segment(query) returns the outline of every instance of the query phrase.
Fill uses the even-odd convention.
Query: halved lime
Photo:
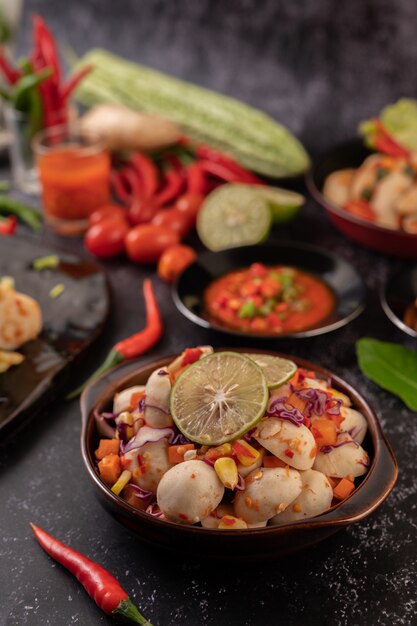
[[[262,194],[253,193],[250,185],[225,184],[209,194],[203,203],[199,212],[196,225],[198,234],[204,245],[212,251],[217,251],[240,246],[257,244],[266,239],[270,231],[272,218],[271,211],[268,201]]]
[[[293,219],[300,209],[305,203],[305,197],[297,192],[292,191],[276,187],[268,187],[259,187],[258,190],[262,192],[263,197],[267,200],[271,210],[274,223],[285,223]]]
[[[290,380],[297,370],[297,366],[292,360],[266,354],[248,354],[245,355],[254,361],[263,370],[267,380],[268,388],[273,389],[278,387]]]
[[[207,445],[218,445],[237,438],[254,426],[264,416],[269,396],[267,381],[263,370],[251,359],[241,354],[232,352],[219,352],[205,357],[193,364],[180,375],[172,388],[170,407],[172,417],[181,432],[192,441]]]

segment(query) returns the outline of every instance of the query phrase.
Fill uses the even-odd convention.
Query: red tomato
[[[157,273],[161,279],[167,282],[173,282],[182,272],[188,266],[197,258],[196,252],[191,247],[183,245],[175,245],[165,250],[159,260],[157,268]]]
[[[87,231],[84,242],[87,249],[96,256],[102,258],[112,257],[122,253],[124,250],[124,240],[129,231],[129,227],[126,222],[119,217],[108,217],[97,223],[92,225]]]
[[[127,217],[127,211],[119,205],[115,204],[108,204],[101,207],[95,210],[89,217],[89,227],[93,226],[93,225],[98,223],[104,219],[109,218],[116,218],[118,217],[125,221]]]
[[[184,212],[189,216],[191,224],[194,225],[196,221],[199,210],[204,199],[204,195],[188,193],[180,197],[174,205],[174,208]]]
[[[128,210],[128,217],[131,224],[134,225],[149,223],[155,215],[159,208],[152,199],[145,200],[138,198],[134,198]]]
[[[171,229],[178,234],[181,239],[186,236],[192,227],[192,223],[188,214],[185,212],[175,208],[168,209],[164,209],[157,212],[151,223],[159,226],[163,226]]]
[[[166,249],[179,243],[179,235],[169,228],[152,224],[144,224],[137,226],[130,230],[125,239],[125,245],[127,253],[130,259],[139,263],[155,263]]]

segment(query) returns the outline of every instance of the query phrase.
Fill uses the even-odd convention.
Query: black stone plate
[[[49,248],[25,238],[2,236],[0,240],[0,276],[10,276],[15,280],[16,290],[34,297],[41,307],[43,316],[43,330],[38,338],[25,344],[17,350],[27,358],[21,364],[0,375],[0,433],[13,428],[35,413],[65,379],[64,372],[75,358],[92,343],[101,331],[109,310],[109,293],[106,278],[97,265],[73,255]],[[36,272],[32,266],[34,259],[57,253],[60,260],[59,267]],[[64,285],[64,291],[56,298],[51,298],[50,291],[58,284]]]
[[[261,339],[304,338],[323,334],[337,329],[345,325],[358,316],[365,309],[366,287],[359,274],[348,262],[337,256],[315,247],[302,244],[280,242],[276,245],[247,246],[219,252],[209,252],[202,255],[182,273],[173,288],[173,299],[179,311],[193,322],[200,326],[233,335],[257,337]],[[207,315],[204,308],[203,297],[204,291],[211,281],[231,271],[248,266],[257,261],[266,265],[288,265],[310,273],[325,282],[332,290],[336,297],[336,306],[332,313],[317,326],[303,331],[276,335],[268,335],[232,330]]]

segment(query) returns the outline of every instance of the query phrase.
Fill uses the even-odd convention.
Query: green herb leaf
[[[399,344],[384,342],[369,338],[362,338],[357,342],[356,347],[359,365],[363,373],[374,382],[384,389],[396,395],[402,399],[408,408],[417,411],[417,353]]]

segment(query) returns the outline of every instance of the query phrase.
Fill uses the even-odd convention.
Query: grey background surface
[[[358,337],[369,335],[415,347],[415,342],[390,325],[379,305],[378,291],[396,262],[346,241],[327,221],[320,207],[310,199],[299,220],[273,234],[274,241],[290,239],[315,243],[340,254],[361,272],[370,290],[368,309],[348,327],[321,339],[278,343],[278,348],[322,363],[358,387],[376,409],[399,459],[400,475],[396,490],[373,515],[306,552],[270,564],[225,566],[209,564],[202,553],[190,560],[166,555],[141,542],[111,519],[95,499],[79,454],[80,419],[77,403],[56,402],[1,448],[0,502],[0,624],[7,626],[84,626],[114,623],[97,609],[74,579],[47,557],[36,544],[27,525],[32,520],[111,570],[152,623],[159,626],[229,625],[233,626],[378,625],[416,625],[416,530],[417,418],[399,401],[360,376],[353,348]],[[304,0],[288,2],[246,0],[218,2],[206,0],[167,2],[152,0],[28,0],[25,7],[21,51],[29,48],[31,11],[41,11],[62,44],[68,43],[80,54],[94,46],[102,46],[140,62],[227,93],[259,106],[290,127],[313,154],[355,133],[358,122],[401,95],[417,96],[417,4],[411,0],[374,0],[342,2]],[[134,295],[146,272],[123,262],[106,263],[113,292],[113,312],[102,339],[84,361],[79,373],[79,381],[92,369],[116,341],[137,329],[145,322],[140,298]],[[156,285],[167,329],[156,354],[175,351],[193,343],[240,344],[195,328],[174,309],[167,286],[158,281]],[[39,239],[82,253],[82,244],[42,233]]]

